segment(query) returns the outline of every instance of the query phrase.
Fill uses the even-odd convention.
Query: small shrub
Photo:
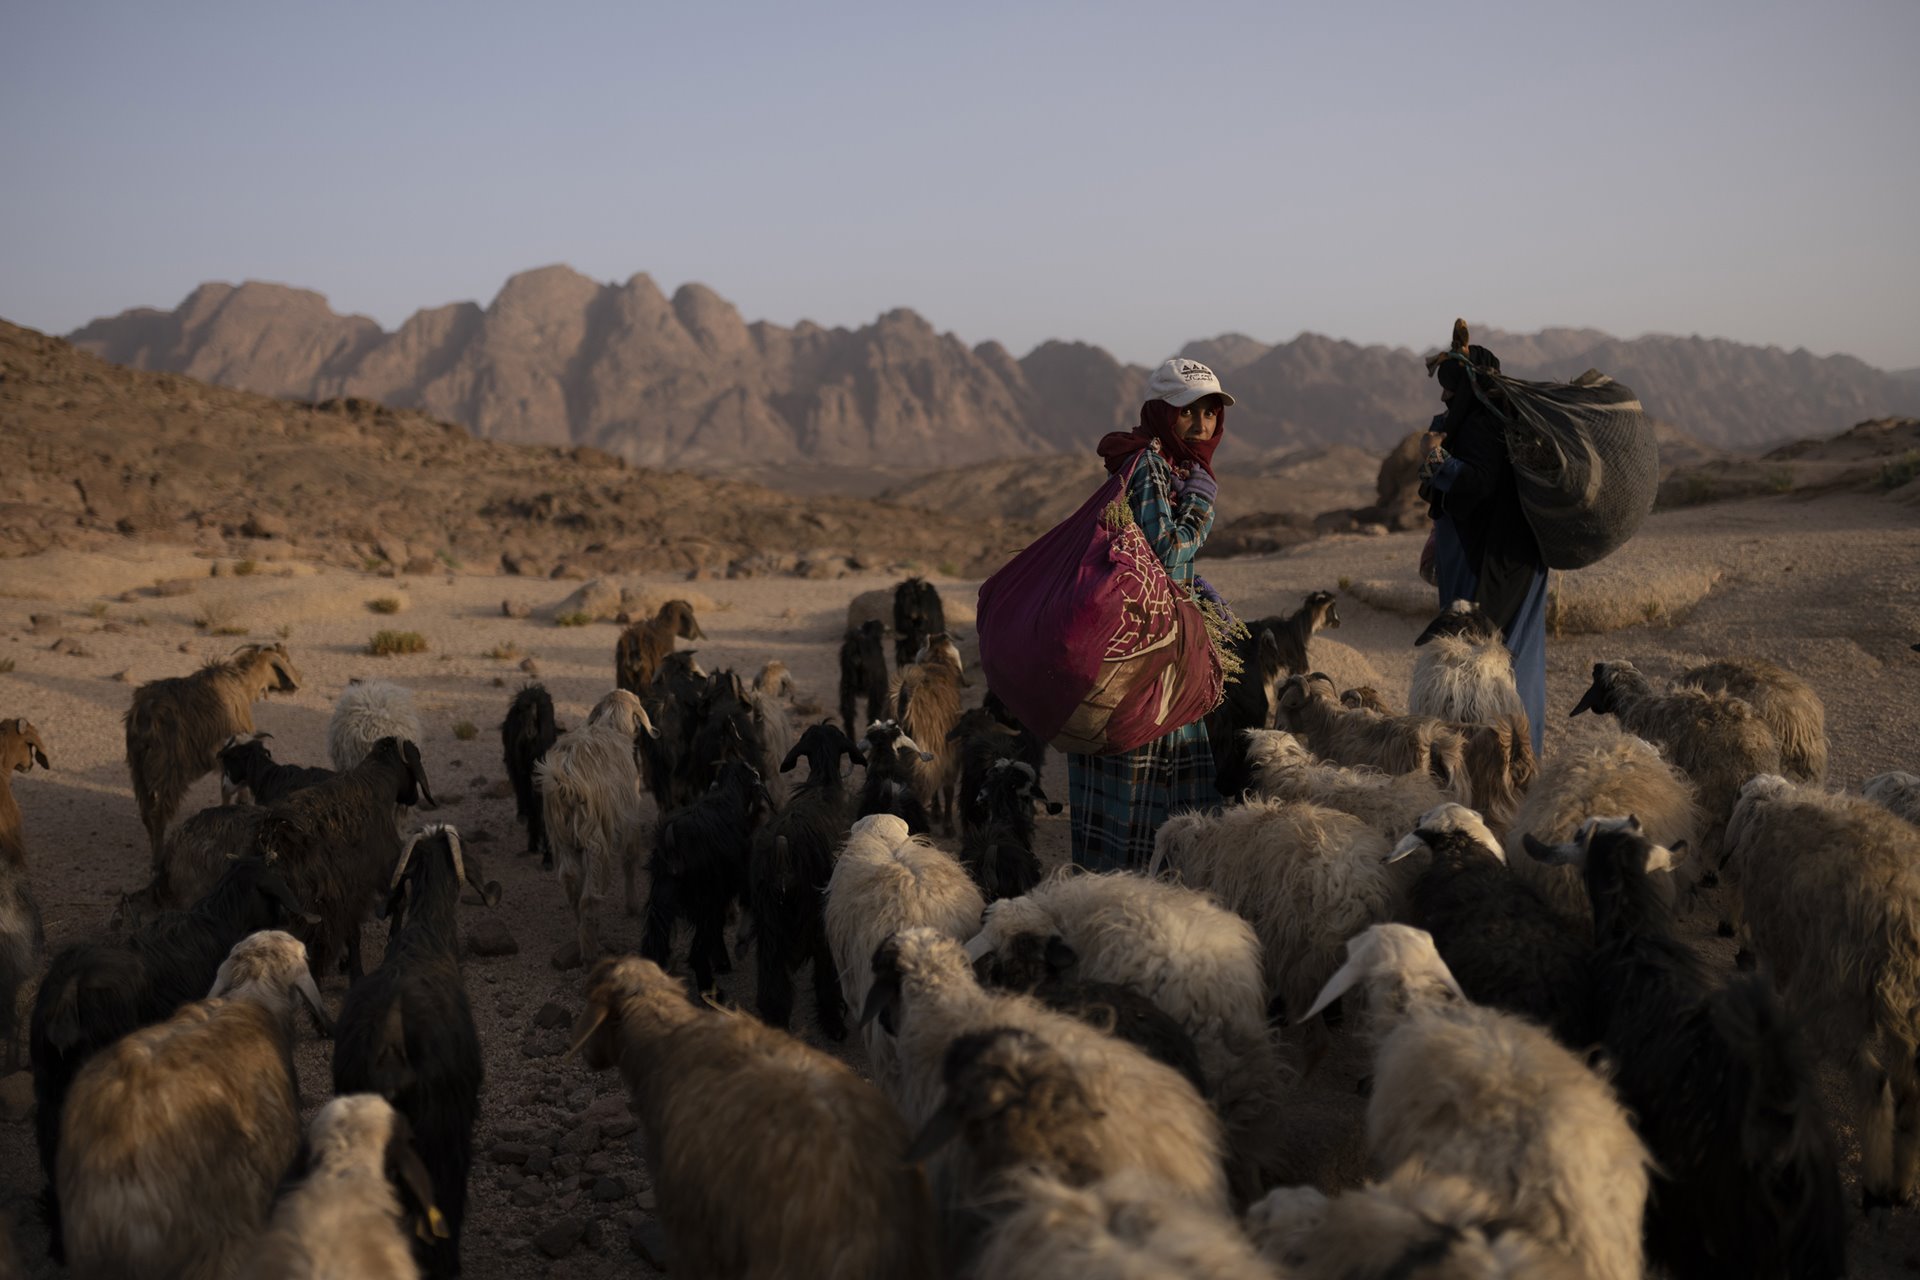
[[[1350,592],[1352,587],[1352,577],[1344,575],[1338,579],[1338,587],[1341,592]]]
[[[363,558],[363,570],[369,573],[377,572],[386,562],[378,557],[369,556]]]
[[[366,607],[372,612],[382,615],[390,615],[399,612],[402,607],[402,603],[397,597],[384,596],[372,599],[366,602]]]
[[[246,628],[238,623],[234,608],[230,600],[214,599],[206,602],[194,620],[195,627],[216,636],[246,635]]]
[[[428,647],[424,637],[419,632],[388,630],[384,629],[375,633],[369,644],[369,653],[375,656],[386,656],[424,653]]]
[[[520,656],[520,649],[511,640],[497,645],[483,654],[485,657],[497,660],[509,660]]]
[[[259,566],[253,558],[246,558],[236,562],[233,566],[232,571],[235,576],[252,576],[258,572]]]
[[[940,562],[937,569],[944,577],[959,577],[959,569],[956,562],[948,560]]]
[[[584,611],[572,611],[555,616],[555,625],[562,627],[577,627],[589,625],[596,620],[591,613]]]
[[[95,601],[88,606],[88,615],[95,620],[103,619],[106,615],[109,607],[105,601]]]
[[[0,659],[0,674],[4,674],[14,672],[16,665],[16,661],[12,658]]]
[[[1902,487],[1920,476],[1920,450],[1909,450],[1898,458],[1885,463],[1881,468],[1880,483],[1883,489],[1890,490]]]
[[[452,731],[457,740],[464,741],[474,740],[478,733],[478,728],[474,723],[468,720],[462,720],[454,725]]]
[[[1650,624],[1656,621],[1662,613],[1662,603],[1656,599],[1648,599],[1642,603],[1641,613],[1645,621]]]
[[[275,634],[280,640],[284,641],[290,639],[293,633],[292,625],[283,623],[275,629]]]

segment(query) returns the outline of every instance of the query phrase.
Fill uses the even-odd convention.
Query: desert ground
[[[119,895],[144,883],[148,857],[124,767],[120,718],[137,683],[184,672],[244,641],[284,637],[305,683],[255,707],[281,761],[324,764],[327,714],[350,677],[381,677],[411,686],[426,724],[425,760],[446,821],[454,822],[506,894],[492,911],[469,895],[462,929],[504,924],[518,953],[465,959],[466,978],[487,1059],[464,1254],[473,1278],[646,1276],[668,1261],[620,1080],[565,1055],[568,1022],[581,1005],[581,972],[557,972],[548,958],[572,933],[560,888],[525,849],[504,779],[497,727],[528,660],[555,697],[563,724],[576,724],[612,682],[613,625],[555,626],[552,611],[579,583],[470,573],[387,576],[258,557],[238,576],[232,559],[127,539],[115,548],[54,551],[0,562],[0,716],[25,716],[41,729],[53,768],[13,777],[50,949],[105,934]],[[1555,582],[1561,633],[1550,642],[1548,754],[1596,728],[1592,718],[1566,719],[1596,660],[1628,656],[1660,678],[1714,656],[1762,656],[1803,674],[1827,703],[1833,785],[1852,789],[1882,770],[1920,768],[1920,543],[1920,509],[1858,493],[1760,498],[1660,513],[1614,560]],[[1203,563],[1208,578],[1248,617],[1290,611],[1308,589],[1337,588],[1342,627],[1316,641],[1315,662],[1349,685],[1370,678],[1394,703],[1404,703],[1416,636],[1432,609],[1431,593],[1413,575],[1419,534],[1327,537],[1287,554]],[[620,578],[634,592],[693,599],[709,638],[698,645],[702,665],[751,673],[772,657],[792,667],[802,708],[834,705],[837,649],[849,599],[895,578],[871,573],[832,580]],[[1295,1088],[1290,1159],[1299,1179],[1331,1188],[1365,1176],[1360,1142],[1362,1051],[1349,1028],[1330,1057]],[[26,1276],[55,1275],[31,1201],[40,1178],[17,1075],[0,1085],[0,1205]],[[1860,1223],[1852,1237],[1856,1277],[1894,1276],[1920,1270],[1920,1210],[1905,1209],[1883,1230]],[[296,1058],[308,1113],[328,1096],[328,1045],[303,1025]],[[1853,1106],[1832,1068],[1823,1069],[1827,1101],[1854,1175]],[[420,632],[428,650],[406,657],[370,657],[368,637],[384,626]],[[937,577],[959,634],[968,639],[976,580]],[[1732,972],[1732,946],[1702,917],[1686,921],[1694,942]],[[637,949],[641,924],[612,911],[602,923],[610,946]],[[1066,818],[1040,819],[1041,855],[1064,858]],[[752,1005],[750,962],[721,982],[733,1002]],[[181,813],[219,802],[212,776],[196,785]],[[807,1025],[800,1032],[860,1065],[857,1044],[831,1045]],[[1064,795],[1064,762],[1054,755],[1045,784]],[[386,596],[402,602],[395,616],[376,616],[367,602]],[[532,606],[528,618],[503,617],[503,598]],[[331,976],[322,989],[337,1008],[344,980]]]

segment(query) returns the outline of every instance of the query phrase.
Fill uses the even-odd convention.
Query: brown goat
[[[273,645],[243,645],[226,659],[211,661],[191,675],[151,681],[137,688],[125,717],[126,754],[134,795],[149,839],[154,875],[160,884],[164,830],[191,784],[217,767],[220,748],[234,735],[255,732],[251,704],[270,692],[293,692],[301,681],[283,643]]]
[[[1365,709],[1381,715],[1390,715],[1395,714],[1376,688],[1370,685],[1362,685],[1341,692],[1340,699],[1342,705],[1352,709]]]
[[[1470,806],[1478,811],[1495,834],[1504,836],[1518,807],[1537,774],[1537,761],[1532,749],[1529,724],[1524,713],[1509,715],[1492,724],[1447,723],[1465,739],[1464,763]]]
[[[37,760],[42,769],[50,767],[45,747],[35,727],[24,719],[0,721],[0,1047],[7,1073],[18,1065],[17,1035],[20,993],[33,982],[46,946],[41,913],[28,881],[20,811],[11,791],[11,773],[28,771]]]
[[[1335,764],[1372,766],[1391,774],[1428,773],[1440,787],[1465,800],[1464,742],[1458,732],[1445,722],[1422,716],[1384,716],[1366,709],[1343,707],[1336,697],[1331,679],[1318,672],[1288,677],[1280,692],[1278,716],[1281,726],[1299,736],[1313,753]]]
[[[909,736],[934,758],[914,763],[913,786],[922,804],[940,817],[947,833],[952,835],[955,825],[955,798],[962,753],[949,736],[962,715],[961,688],[967,685],[958,649],[944,632],[928,637],[919,652],[919,659],[901,670],[894,696],[896,719]]]
[[[908,1134],[892,1103],[845,1064],[750,1016],[694,1006],[683,985],[650,961],[627,957],[600,961],[589,979],[586,1009],[575,1027],[577,1047],[590,1069],[618,1066],[641,1124],[661,1218],[677,1254],[674,1272],[698,1276],[832,1276],[844,1280],[938,1276],[927,1187],[921,1171],[907,1161]]]
[[[705,634],[699,626],[692,605],[682,598],[663,603],[652,619],[632,624],[623,631],[616,644],[616,686],[642,697],[647,696],[655,674],[665,657],[673,651],[676,637],[704,640]]]

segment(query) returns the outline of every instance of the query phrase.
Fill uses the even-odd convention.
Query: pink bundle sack
[[[1025,549],[982,584],[977,602],[980,663],[989,687],[1028,728],[1062,752],[1109,755],[1130,750],[1204,717],[1221,700],[1225,675],[1201,610],[1184,587],[1173,582],[1133,517],[1125,495],[1134,468],[1113,475],[1080,509]]]

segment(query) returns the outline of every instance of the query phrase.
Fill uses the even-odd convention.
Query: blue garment
[[[1546,712],[1545,670],[1546,624],[1548,573],[1543,567],[1536,572],[1513,619],[1499,619],[1513,662],[1517,691],[1528,714],[1533,748],[1537,759],[1543,754],[1543,731]],[[1458,599],[1476,600],[1479,582],[1451,518],[1443,514],[1434,517],[1436,582],[1442,611]],[[1441,474],[1435,473],[1436,488]]]

